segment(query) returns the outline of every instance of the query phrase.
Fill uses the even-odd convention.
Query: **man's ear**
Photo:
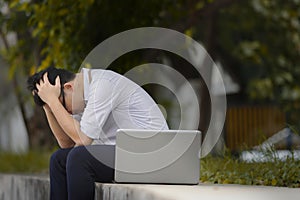
[[[71,90],[69,89],[73,90],[73,86],[72,82],[68,82],[64,84],[64,89]]]

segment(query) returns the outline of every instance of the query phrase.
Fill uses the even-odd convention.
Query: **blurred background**
[[[26,152],[31,149],[52,149],[58,146],[52,135],[42,109],[34,105],[31,95],[26,89],[26,78],[41,69],[51,66],[63,68],[77,72],[83,60],[92,49],[107,38],[128,29],[150,26],[164,27],[178,31],[191,37],[203,45],[211,57],[219,67],[224,79],[227,101],[227,115],[222,135],[215,151],[217,153],[226,149],[233,153],[260,147],[265,141],[269,141],[278,149],[299,149],[300,107],[300,0],[250,0],[246,1],[232,0],[128,0],[124,1],[106,0],[0,0],[0,94],[0,147],[1,151]],[[196,90],[200,100],[200,122],[198,127],[205,135],[210,117],[210,98],[208,92],[210,86],[205,85],[201,76],[190,63],[176,55],[166,51],[151,49],[145,49],[128,53],[115,60],[109,68],[122,74],[135,66],[151,62],[167,64],[185,76]],[[144,87],[164,109],[171,128],[176,129],[178,123],[178,106],[170,101],[172,94],[165,88],[155,85],[149,85]],[[187,109],[186,120],[193,119],[193,109]],[[214,83],[214,72],[207,66],[207,74]],[[177,90],[185,90],[183,86]]]

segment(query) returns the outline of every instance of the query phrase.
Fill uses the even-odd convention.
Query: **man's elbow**
[[[72,142],[58,142],[60,148],[71,148],[75,146],[75,144],[72,140]]]
[[[75,142],[75,146],[84,146],[92,144],[92,142],[93,140],[84,134],[82,132],[81,136],[76,138]]]

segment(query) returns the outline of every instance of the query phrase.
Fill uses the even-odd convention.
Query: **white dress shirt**
[[[80,121],[80,125],[81,131],[94,140],[92,144],[115,144],[116,132],[118,128],[129,129],[152,129],[159,130],[168,129],[168,126],[164,117],[156,103],[147,92],[143,90],[143,88],[127,78],[119,74],[109,70],[95,69],[89,69],[83,68],[82,70],[84,82],[84,98],[86,105],[83,113],[74,117]]]

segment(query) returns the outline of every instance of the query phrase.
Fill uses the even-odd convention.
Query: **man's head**
[[[36,84],[41,82],[39,81],[43,79],[43,75],[47,72],[49,81],[52,85],[55,85],[55,80],[58,75],[60,79],[60,83],[62,87],[61,91],[61,95],[64,99],[64,93],[63,88],[64,84],[70,81],[74,80],[74,79],[76,76],[77,75],[69,71],[62,69],[58,69],[54,67],[50,67],[48,68],[37,73],[36,73],[28,78],[27,83],[27,87],[32,93],[34,97],[34,100],[37,105],[41,106],[45,105],[45,103],[37,94],[37,89]]]

